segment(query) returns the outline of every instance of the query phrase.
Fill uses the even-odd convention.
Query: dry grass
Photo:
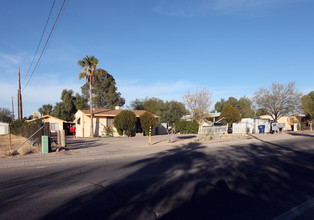
[[[0,158],[1,158],[17,154],[24,155],[33,152],[37,152],[41,151],[40,147],[34,146],[36,147],[31,147],[29,143],[30,142],[26,142],[21,148],[19,148],[17,152],[14,152],[15,149],[26,140],[26,138],[21,136],[11,135],[11,149],[10,146],[10,142],[9,135],[0,135]]]

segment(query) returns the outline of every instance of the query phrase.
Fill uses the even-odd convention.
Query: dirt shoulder
[[[204,140],[206,139],[197,140],[197,135],[174,135],[173,139],[174,143],[168,143],[168,135],[162,135],[152,136],[151,145],[148,144],[148,136],[138,136],[131,138],[126,137],[116,138],[79,138],[67,137],[67,147],[65,151],[57,152],[52,152],[48,154],[34,153],[23,155],[13,156],[0,159],[0,168],[27,166],[37,166],[60,163],[70,163],[94,160],[112,160],[116,158],[120,158],[143,157],[155,154],[164,151],[182,147],[183,146],[195,146],[200,145],[204,146],[208,149],[227,147],[231,145],[239,145],[249,143],[265,141],[269,142],[273,141],[305,137],[310,138],[314,138],[314,132],[293,132],[295,133],[276,134],[264,134],[244,135],[236,134],[220,135],[213,136],[213,140]]]

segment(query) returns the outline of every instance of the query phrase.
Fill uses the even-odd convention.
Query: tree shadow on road
[[[288,132],[287,134],[294,136],[298,136],[303,137],[301,136],[306,137],[314,137],[314,132],[306,132],[308,133],[300,132]]]
[[[98,138],[90,139],[86,139],[72,138],[67,140],[67,149],[71,150],[80,149],[95,147],[99,147],[100,143],[100,140]],[[100,144],[104,145],[106,144],[102,143]]]
[[[137,168],[134,172],[108,185],[96,182],[94,187],[65,204],[57,208],[42,218],[47,219],[167,219],[271,219],[302,202],[314,196],[314,166],[313,162],[314,154],[310,152],[299,153],[298,142],[290,142],[288,145],[264,142],[247,145],[235,145],[218,149],[214,151],[206,152],[210,147],[198,142],[194,142],[186,145],[158,153],[149,158],[142,159],[128,164],[122,169],[132,167]]]

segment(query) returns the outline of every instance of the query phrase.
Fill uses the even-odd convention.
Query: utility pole
[[[20,77],[20,68],[18,68],[18,78],[19,82],[18,97],[18,119],[21,120],[23,119],[22,102],[21,88]]]
[[[12,121],[13,123],[15,119],[14,110],[14,102],[13,101],[14,97],[12,95],[11,99],[12,97]]]

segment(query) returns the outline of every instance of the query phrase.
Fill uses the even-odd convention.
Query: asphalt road
[[[158,219],[273,219],[309,200],[314,199],[314,133],[295,133],[294,135],[276,136],[255,136],[246,140],[217,143],[193,142],[183,142],[179,145],[155,147],[148,150],[141,148],[124,148],[120,142],[122,154],[118,154],[116,149],[112,149],[115,145],[110,143],[100,153],[99,142],[94,143],[92,139],[75,141],[72,147],[81,146],[81,151],[75,154],[56,155],[47,157],[27,157],[4,161],[8,165],[0,167],[0,219]],[[295,219],[313,219],[313,207],[310,203]],[[129,140],[125,140],[129,147],[133,145]],[[107,153],[111,148],[113,156]],[[89,148],[85,148],[84,141]]]

